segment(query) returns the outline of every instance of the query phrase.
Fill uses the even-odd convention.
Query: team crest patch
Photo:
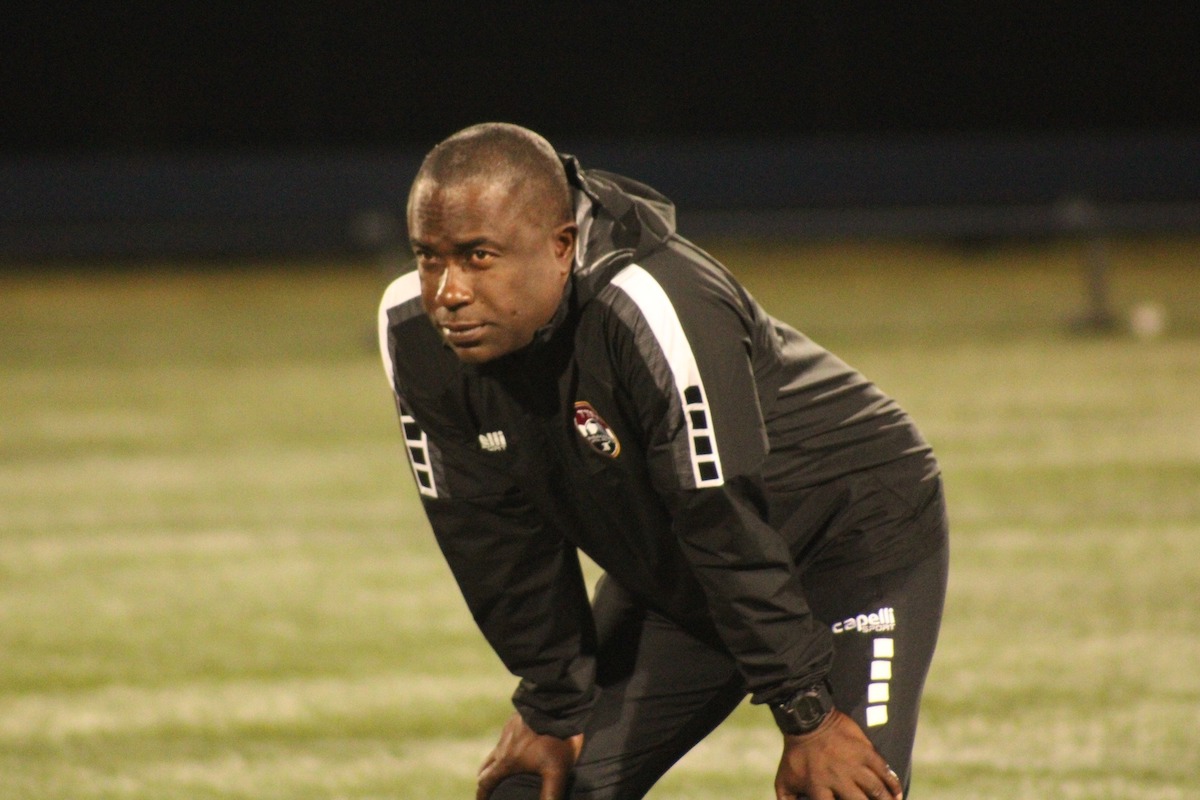
[[[620,443],[613,431],[588,402],[579,401],[575,404],[574,413],[574,420],[577,431],[593,450],[603,455],[613,458],[618,457],[620,450]]]

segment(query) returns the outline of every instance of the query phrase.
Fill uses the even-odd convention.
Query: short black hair
[[[574,216],[572,194],[563,165],[557,153],[546,139],[529,129],[511,123],[489,122],[474,125],[459,131],[442,141],[427,154],[413,182],[413,188],[426,179],[445,186],[478,179],[501,182],[527,192],[530,200],[539,211],[547,213],[554,224],[572,221]]]

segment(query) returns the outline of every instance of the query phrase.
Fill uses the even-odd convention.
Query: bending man
[[[920,697],[940,623],[947,573],[947,525],[938,468],[929,447],[902,408],[846,363],[766,313],[726,269],[676,232],[671,202],[637,181],[583,168],[532,132],[513,125],[484,123],[452,135],[428,154],[410,190],[407,221],[417,268],[388,287],[380,311],[381,345],[417,487],[434,533],[482,633],[519,681],[513,715],[480,773],[478,798],[640,798],[671,765],[712,730],[747,696],[770,709],[784,737],[775,790],[779,798],[899,798],[907,786]],[[605,573],[589,603],[576,552],[586,553]]]

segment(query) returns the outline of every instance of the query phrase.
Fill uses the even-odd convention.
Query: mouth
[[[486,324],[477,322],[449,322],[439,324],[439,330],[447,343],[454,347],[469,347],[478,345]]]

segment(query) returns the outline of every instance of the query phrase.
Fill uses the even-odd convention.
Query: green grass
[[[420,514],[373,340],[374,306],[389,275],[372,264],[278,265],[231,268],[140,268],[0,273],[0,797],[37,800],[470,798],[474,771],[506,715],[512,684],[473,628]],[[1084,304],[1078,252],[1063,244],[964,250],[932,246],[714,247],[769,308],[861,367],[909,408],[939,451],[946,473],[954,532],[953,574],[942,642],[927,691],[913,796],[921,798],[1187,798],[1200,771],[1200,616],[1195,611],[1200,572],[1200,245],[1195,241],[1126,241],[1111,245],[1114,309],[1150,299],[1164,304],[1171,323],[1163,339],[1069,335],[1067,322]],[[761,709],[745,707],[666,777],[652,798],[685,800],[769,797],[779,742]]]

